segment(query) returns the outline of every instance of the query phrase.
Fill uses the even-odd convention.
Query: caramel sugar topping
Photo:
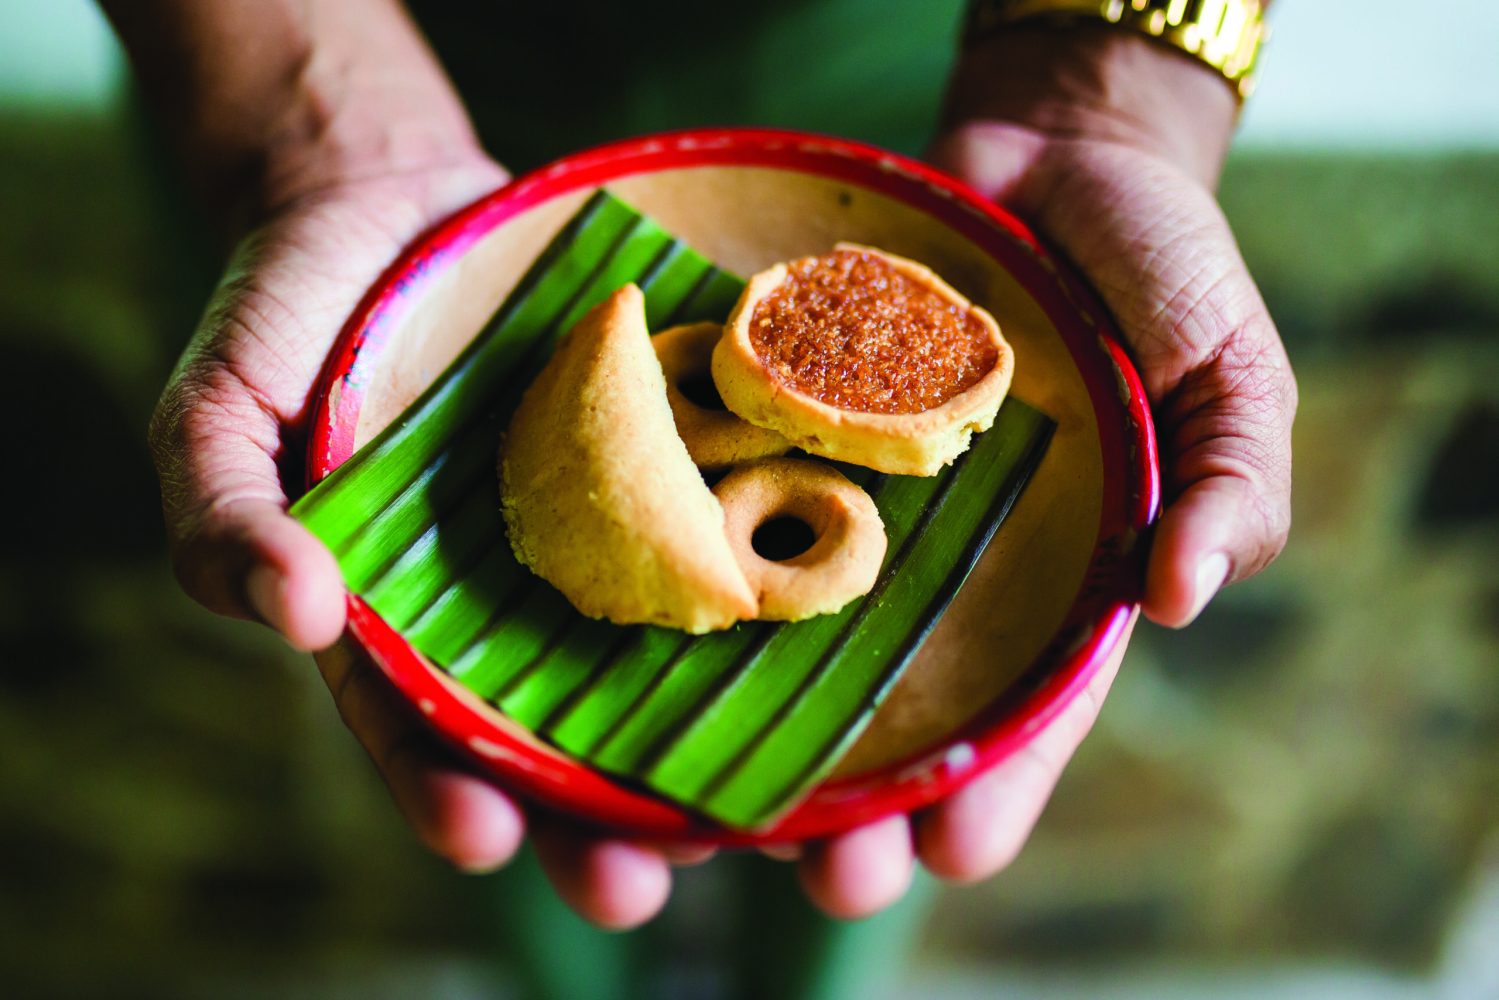
[[[877,254],[842,248],[827,255],[792,261],[782,284],[756,304],[749,327],[750,343],[774,379],[826,404],[850,411],[886,414],[909,414],[936,408],[974,385],[994,367],[999,354],[986,327],[972,312],[898,270]]]

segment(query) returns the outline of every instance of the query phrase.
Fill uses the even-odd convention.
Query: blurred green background
[[[1499,997],[1499,270],[1499,9],[1465,0],[1424,24],[1406,3],[1337,4],[1280,0],[1278,32],[1220,194],[1287,342],[1301,382],[1295,526],[1287,554],[1261,578],[1229,590],[1190,631],[1141,629],[1110,702],[1020,861],[1000,878],[965,889],[920,885],[908,907],[840,939],[820,986],[893,997]],[[129,90],[124,64],[102,19],[86,0],[0,1],[0,312],[9,505],[18,528],[0,561],[0,979],[13,996],[519,996],[541,970],[561,995],[616,996],[632,981],[651,996],[725,997],[750,967],[768,985],[763,957],[821,941],[828,928],[807,916],[776,866],[750,860],[682,871],[673,905],[648,930],[621,937],[588,932],[545,898],[529,861],[494,879],[460,878],[419,850],[336,717],[310,663],[258,629],[215,619],[180,596],[168,573],[143,431],[150,407],[217,272]],[[561,38],[638,83],[561,121],[492,97],[509,86],[487,67],[527,65],[509,8],[457,16],[435,4],[423,17],[497,151],[519,167],[569,147],[668,122],[735,120],[823,128],[917,152],[927,133],[951,46],[957,4],[777,0],[755,22],[744,8],[731,62],[701,24],[617,56],[626,7],[593,3],[596,30]],[[741,880],[773,881],[786,898],[774,919],[728,906]],[[911,961],[880,987],[838,977],[890,966],[908,944]],[[681,95],[664,57],[705,84]],[[562,15],[528,7],[524,25],[540,32]],[[848,22],[862,26],[855,44],[820,44]]]

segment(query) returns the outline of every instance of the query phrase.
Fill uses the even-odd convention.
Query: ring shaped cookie
[[[888,545],[880,514],[868,494],[833,468],[823,463],[774,457],[734,468],[712,489],[724,509],[726,534],[741,568],[760,601],[760,619],[793,621],[836,611],[874,586]],[[782,561],[769,560],[755,551],[752,537],[761,526],[781,516],[801,520],[811,528],[815,541],[806,551]]]
[[[653,336],[652,340],[666,380],[668,399],[678,432],[695,464],[700,468],[717,469],[765,457],[781,455],[790,449],[790,442],[778,432],[753,425],[726,409],[709,409],[694,402],[682,391],[682,385],[696,379],[712,385],[710,371],[713,350],[724,332],[722,326],[712,323],[699,323],[669,328]]]

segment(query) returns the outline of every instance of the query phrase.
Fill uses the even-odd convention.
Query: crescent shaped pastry
[[[509,426],[501,454],[500,473],[503,512],[516,558],[559,589],[582,613],[623,624],[656,623],[700,634],[757,615],[758,605],[725,537],[723,510],[703,481],[675,429],[661,370],[647,332],[643,297],[637,286],[627,285],[582,318],[561,343],[552,359],[526,392]]]
[[[728,538],[744,572],[759,597],[761,619],[794,621],[837,610],[875,585],[888,542],[878,510],[866,492],[830,466],[806,460],[772,458],[737,467],[716,484],[713,491],[724,507]],[[797,555],[778,561],[759,555],[753,544],[756,530],[781,517],[801,521],[811,529],[812,544]]]
[[[751,423],[778,431],[807,452],[896,474],[932,476],[968,447],[972,433],[989,429],[1009,387],[1014,367],[1013,353],[993,318],[921,264],[869,247],[840,242],[831,253],[778,264],[752,277],[735,307],[711,362],[714,381],[727,407]]]
[[[723,335],[723,326],[713,323],[699,323],[670,328],[654,335],[652,340],[666,380],[667,395],[677,430],[694,462],[701,468],[718,469],[761,458],[784,454],[792,446],[784,436],[772,430],[751,424],[724,408],[710,408],[694,401],[683,389],[696,382],[712,388],[710,368],[714,348]]]

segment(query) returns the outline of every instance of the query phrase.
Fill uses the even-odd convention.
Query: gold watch
[[[1260,0],[972,0],[969,5],[963,35],[965,43],[973,42],[1005,26],[1036,19],[1068,20],[1097,19],[1141,31],[1192,55],[1220,72],[1236,89],[1241,98],[1248,97],[1254,86],[1254,73],[1260,46],[1269,34]]]

